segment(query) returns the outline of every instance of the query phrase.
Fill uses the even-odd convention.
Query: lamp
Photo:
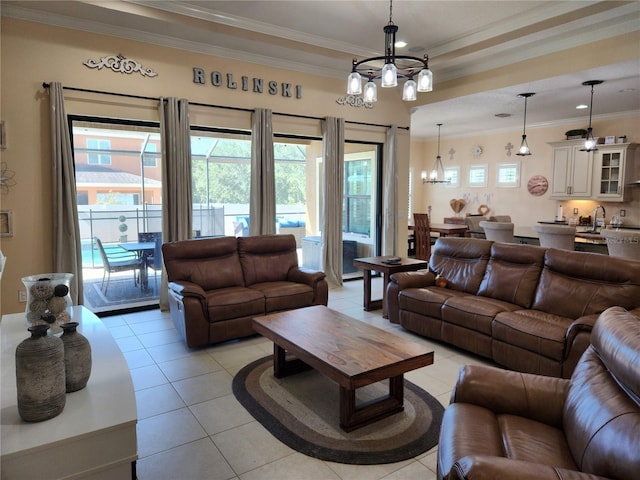
[[[603,83],[605,81],[599,80],[592,80],[590,81],[586,81],[581,84],[584,86],[591,86],[591,99],[589,117],[589,126],[587,130],[587,135],[584,146],[584,147],[579,150],[588,152],[597,151],[596,141],[593,136],[592,131],[592,115],[593,99],[594,85],[598,85]]]
[[[451,183],[451,178],[445,178],[443,165],[440,154],[440,129],[443,124],[437,124],[438,128],[438,151],[437,156],[432,169],[428,176],[426,171],[423,171],[421,174],[423,184],[428,183],[434,184],[439,183]]]
[[[364,89],[363,99],[367,102],[377,102],[377,87],[373,80],[380,80],[380,86],[384,88],[397,87],[399,78],[406,78],[403,88],[403,101],[415,101],[417,92],[431,92],[433,85],[433,75],[428,65],[428,54],[422,59],[415,57],[395,54],[396,34],[399,28],[392,22],[392,0],[390,0],[389,17],[389,23],[382,28],[385,34],[385,52],[383,56],[372,57],[359,61],[354,57],[352,64],[352,70],[348,77],[347,94],[352,95],[359,95],[363,93],[362,84],[362,78],[366,77],[368,81]],[[417,82],[413,79],[417,74]],[[384,62],[383,67],[379,65]]]
[[[532,154],[527,143],[526,138],[526,121],[527,103],[527,99],[536,93],[522,93],[517,96],[525,98],[524,115],[524,121],[523,128],[522,141],[518,153],[515,155],[522,156],[527,156]]]

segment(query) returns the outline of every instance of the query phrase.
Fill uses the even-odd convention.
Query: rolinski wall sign
[[[138,72],[143,76],[150,77],[154,77],[159,75],[150,68],[144,69],[141,64],[132,59],[125,58],[122,54],[116,55],[108,55],[101,58],[100,61],[89,59],[82,64],[90,68],[96,68],[99,70],[105,67],[110,69],[115,72],[130,74]]]
[[[205,85],[208,80],[213,87],[221,87],[233,90],[241,89],[243,91],[250,91],[256,93],[262,93],[266,92],[271,95],[278,95],[289,98],[302,99],[302,85],[294,85],[284,82],[278,82],[273,80],[265,81],[261,78],[244,76],[241,76],[239,80],[234,79],[233,73],[222,73],[218,71],[213,71],[207,76],[205,70],[197,67],[193,67],[193,83]]]

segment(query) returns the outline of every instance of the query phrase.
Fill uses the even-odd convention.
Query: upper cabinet
[[[596,152],[585,152],[580,150],[584,144],[584,140],[580,139],[549,143],[553,150],[551,198],[556,199],[586,199],[613,202],[620,202],[625,201],[626,183],[640,179],[633,177],[638,175],[636,156],[640,151],[634,143],[616,144],[599,144]]]
[[[635,157],[637,144],[613,144],[611,145],[598,145],[598,151],[594,152],[594,188],[593,197],[600,200],[616,202],[625,200],[625,193],[629,189],[624,186],[629,182],[634,181],[639,179],[633,177],[636,160]]]
[[[551,198],[572,199],[586,199],[591,198],[592,189],[593,159],[593,153],[580,151],[584,144],[584,140],[571,140],[567,141],[549,143],[553,149],[552,181],[551,190]]]

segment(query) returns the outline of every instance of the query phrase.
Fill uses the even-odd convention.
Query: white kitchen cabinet
[[[553,150],[553,159],[551,185],[551,198],[564,199],[589,199],[592,195],[593,163],[593,153],[581,151],[583,147],[584,143],[583,139],[549,143]]]
[[[637,151],[637,144],[622,144],[598,145],[598,151],[594,152],[594,167],[593,198],[604,201],[617,202],[625,201],[625,192],[629,189],[624,186],[630,181],[639,180],[634,176],[637,165],[636,155]]]

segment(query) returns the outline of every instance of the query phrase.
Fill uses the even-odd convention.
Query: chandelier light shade
[[[597,142],[593,136],[592,129],[592,120],[593,102],[594,86],[605,82],[601,80],[592,80],[583,82],[582,86],[591,86],[591,96],[589,116],[589,125],[587,131],[587,136],[585,142],[584,147],[580,149],[581,151],[592,152],[598,150],[597,146]]]
[[[516,155],[521,156],[528,156],[532,154],[527,143],[526,138],[526,122],[527,106],[527,102],[528,98],[535,95],[535,93],[528,92],[530,93],[522,93],[517,96],[525,99],[524,112],[524,119],[523,128],[522,141],[519,149]]]
[[[427,55],[422,59],[412,56],[396,55],[395,51],[396,37],[399,28],[392,22],[392,0],[389,9],[389,23],[382,28],[385,34],[385,50],[384,55],[364,59],[359,61],[354,57],[352,64],[352,70],[348,77],[347,95],[363,95],[363,100],[367,102],[377,102],[377,93],[374,81],[379,80],[382,88],[392,88],[398,86],[398,79],[406,79],[403,85],[403,101],[416,101],[418,92],[430,92],[433,88],[433,74],[429,68]],[[362,84],[363,78],[367,78],[368,80],[363,93]],[[368,84],[374,85],[367,88]]]
[[[440,129],[443,124],[437,124],[438,128],[438,147],[436,159],[432,168],[431,172],[427,175],[426,171],[422,172],[421,176],[423,184],[429,183],[433,184],[442,183],[451,183],[451,178],[445,178],[444,169],[441,158],[440,153]]]

